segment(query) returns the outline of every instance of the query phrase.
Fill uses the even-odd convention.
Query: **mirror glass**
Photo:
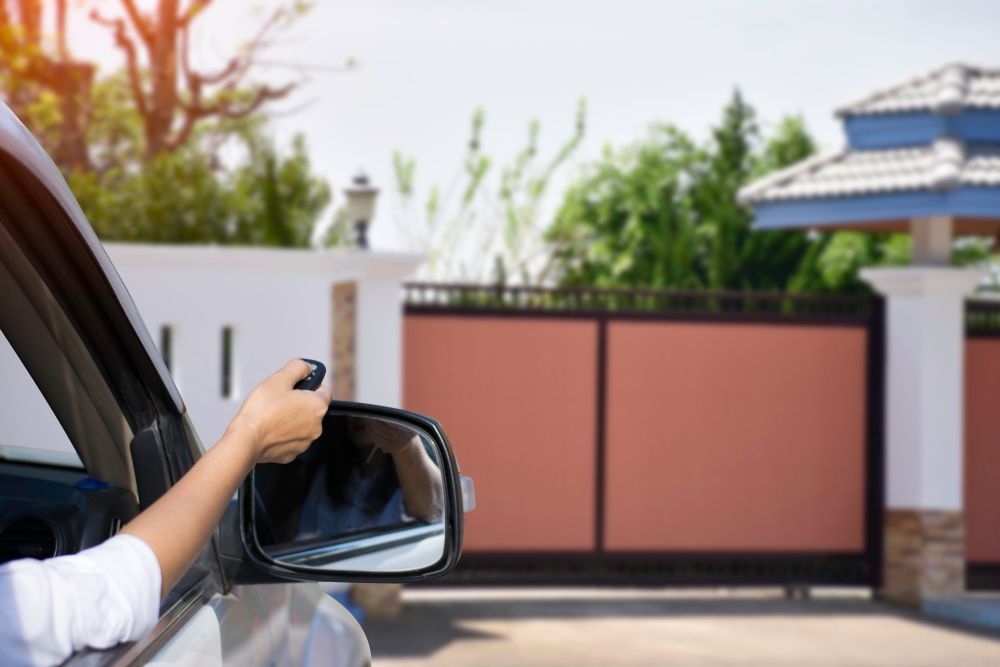
[[[441,467],[442,451],[429,435],[403,422],[357,413],[332,411],[325,418],[322,436],[290,464],[260,464],[254,470],[256,538],[265,553],[279,563],[322,570],[381,573],[407,572],[432,566],[444,556],[445,487]]]

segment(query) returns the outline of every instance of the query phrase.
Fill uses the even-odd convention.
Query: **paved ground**
[[[968,667],[1000,665],[1000,634],[978,633],[924,620],[916,615],[893,610],[860,594],[820,594],[809,600],[785,600],[778,591],[728,593],[723,591],[533,590],[408,589],[403,617],[392,622],[370,622],[365,625],[376,667],[552,667],[559,666],[588,667],[745,666],[927,666]]]

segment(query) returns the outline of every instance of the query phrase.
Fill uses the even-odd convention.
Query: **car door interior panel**
[[[113,486],[89,476],[85,471],[22,462],[0,461],[0,563],[25,557],[44,558],[68,554],[99,544],[114,534],[138,512],[138,506],[134,495],[129,490]]]

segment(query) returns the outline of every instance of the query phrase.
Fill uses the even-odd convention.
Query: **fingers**
[[[290,388],[296,383],[308,376],[312,370],[309,364],[298,358],[293,358],[274,374],[282,377]]]
[[[258,449],[258,460],[287,462],[303,451],[322,434],[323,420],[331,401],[331,389],[322,385],[314,391],[293,391],[294,384],[309,376],[313,369],[310,364],[297,358],[290,360],[249,394],[241,410],[263,425],[257,438],[260,442]]]

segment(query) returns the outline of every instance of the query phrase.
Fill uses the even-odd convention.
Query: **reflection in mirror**
[[[322,436],[290,464],[260,464],[255,469],[255,526],[257,541],[267,555],[280,563],[329,571],[406,572],[432,566],[444,556],[444,489],[440,450],[428,435],[403,422],[359,414],[332,412],[325,418]]]

